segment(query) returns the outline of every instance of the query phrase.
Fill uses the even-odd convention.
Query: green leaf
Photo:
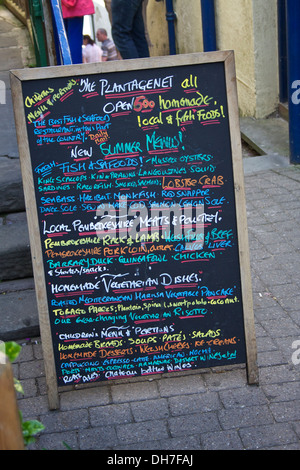
[[[22,423],[22,429],[24,441],[25,445],[28,445],[34,442],[35,442],[35,438],[32,436],[34,436],[39,433],[45,429],[45,426],[40,422],[36,420],[31,420],[23,422]]]
[[[15,342],[11,341],[13,342],[6,342],[5,345],[5,352],[11,362],[15,361],[16,359],[19,355],[22,348],[20,345]]]
[[[16,391],[24,395],[24,391],[22,386],[19,380],[15,378],[14,379],[14,386]]]
[[[64,441],[62,441],[63,445],[65,446],[67,450],[72,450],[72,448]]]

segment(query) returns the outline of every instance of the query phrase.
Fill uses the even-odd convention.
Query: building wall
[[[173,0],[174,10],[177,16],[176,25],[177,49],[180,54],[203,51],[202,27],[201,4],[201,0],[189,0],[188,2],[184,0]]]
[[[217,49],[232,49],[235,53],[238,94],[241,115],[261,118],[269,115],[275,111],[278,104],[278,77],[277,4],[276,0],[215,0],[217,40]]]
[[[148,0],[147,9],[147,28],[149,37],[150,45],[150,56],[163,56],[169,54],[169,47],[168,28],[166,18],[166,7],[164,1],[158,2],[154,0]]]
[[[176,44],[176,49],[178,54],[203,51],[202,29],[201,10],[201,0],[173,0],[173,5],[176,16],[175,26]],[[150,38],[151,46],[150,52],[152,56],[159,56],[169,54],[169,49],[168,26],[166,18],[166,8],[165,1],[148,0],[147,11],[147,26]]]
[[[277,109],[279,101],[278,44],[277,15],[277,0],[253,0],[254,47],[255,72],[256,92],[256,112],[255,117],[259,118],[269,115]]]
[[[217,49],[222,50],[234,50],[235,56],[238,94],[240,111],[241,116],[252,116],[256,118],[266,117],[275,111],[278,105],[279,86],[278,81],[277,0],[215,0],[215,14]],[[203,52],[201,9],[201,0],[173,0],[173,6],[177,17],[175,28],[177,53]],[[166,18],[166,7],[164,1],[148,0],[147,13],[147,24],[151,45],[151,56],[167,55],[169,51],[168,28]]]
[[[244,0],[240,1],[232,0],[215,0],[216,30],[217,44],[217,48],[221,50],[234,50],[236,67],[238,95],[240,110],[242,115],[255,115],[256,100],[255,95],[255,75],[254,52],[253,22],[252,7],[252,0]]]

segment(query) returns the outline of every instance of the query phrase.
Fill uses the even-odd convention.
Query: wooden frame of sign
[[[11,72],[11,83],[29,232],[50,409],[59,408],[59,387],[117,378],[246,362],[248,384],[258,384],[258,378],[242,157],[234,58],[232,50],[105,63],[17,70]],[[182,215],[179,239],[171,231],[171,226],[177,226],[176,217],[169,222],[169,230],[157,240],[153,238],[135,248],[140,254],[135,264],[128,254],[135,251],[126,246],[126,259],[120,255],[121,237],[113,239],[104,223],[95,234],[108,236],[109,246],[98,244],[103,263],[87,270],[93,260],[84,255],[78,260],[79,252],[55,251],[55,241],[71,232],[71,244],[80,238],[78,219],[85,217],[89,207],[95,216],[95,207],[89,206],[91,188],[98,188],[96,201],[105,200],[109,206],[108,187],[116,199],[115,181],[128,199],[148,201],[154,195],[163,208],[193,205],[202,208],[200,219],[205,232],[192,239],[199,244],[185,249],[188,239],[182,225],[191,221],[195,232],[195,219]],[[86,171],[91,168],[102,176],[102,182],[85,187],[77,181],[87,181]],[[77,276],[71,289],[64,276],[81,275],[83,271],[90,275],[98,271],[93,284]],[[92,323],[93,328],[85,330],[85,323],[79,323],[79,332],[74,332],[74,327],[83,317]],[[140,241],[144,220],[140,218],[134,241]],[[128,132],[132,142],[112,143]],[[77,269],[73,268],[76,263],[59,257],[61,253],[66,257],[73,253],[77,260]],[[165,242],[170,253],[157,251]],[[69,181],[68,191],[63,192],[62,181]],[[144,198],[132,188],[143,188]],[[95,252],[94,239],[84,239],[92,244],[91,251]],[[98,287],[96,303],[88,297],[94,294]],[[120,198],[113,210],[121,210]],[[126,220],[131,231],[133,217]],[[72,310],[72,295],[78,310]],[[58,226],[66,230],[57,234]],[[118,329],[118,339],[112,334]]]

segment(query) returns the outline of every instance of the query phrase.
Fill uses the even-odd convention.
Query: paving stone
[[[256,340],[258,353],[269,352],[275,351],[278,350],[278,347],[276,343],[270,338],[262,337],[258,337],[257,335]]]
[[[117,426],[116,429],[117,435],[121,445],[137,442],[137,443],[145,441],[157,440],[158,439],[160,440],[169,437],[166,421],[158,419],[154,421],[153,420],[142,423],[138,423],[122,424]]]
[[[36,379],[34,378],[30,378],[32,379],[22,379],[21,384],[24,391],[24,396],[28,398],[38,396],[39,392],[39,388],[38,388]],[[13,375],[16,377],[16,374]]]
[[[68,431],[76,429],[83,429],[89,427],[89,418],[87,409],[80,409],[82,410],[62,411],[52,411],[48,413],[41,417],[41,421],[47,429],[47,432],[51,433],[56,432],[61,432]]]
[[[158,391],[155,381],[151,382],[147,381],[148,382],[142,382],[132,383],[121,385],[112,385],[111,390],[113,401],[115,403],[127,402],[135,400],[146,400],[160,397],[159,396]]]
[[[270,366],[274,365],[275,366],[283,364],[287,364],[287,360],[284,357],[281,351],[269,351],[265,352],[260,352],[258,355],[258,364],[263,366],[267,365]]]
[[[300,441],[300,421],[295,422],[293,424],[293,428],[295,431]]]
[[[267,400],[263,392],[260,388],[255,386],[246,386],[248,387],[233,389],[235,390],[228,390],[220,391],[219,394],[221,400],[223,404],[226,409],[235,408],[244,408],[249,406],[262,405],[267,404]]]
[[[230,375],[223,372],[217,373],[216,372],[205,374],[205,382],[209,390],[220,391],[218,390],[228,389],[242,387],[246,384],[247,380],[246,375],[244,367],[243,369],[238,369],[230,371]]]
[[[222,407],[218,394],[212,391],[198,394],[179,396],[169,398],[169,403],[170,409],[172,416],[176,416],[185,414],[188,415],[188,414],[202,412],[202,413],[216,410]]]
[[[160,441],[161,448],[165,451],[176,450],[178,451],[180,448],[180,451],[191,450],[197,450],[201,449],[200,438],[197,436],[188,436],[186,437],[181,437],[165,439]]]
[[[109,388],[106,386],[101,386],[97,387],[87,388],[80,390],[67,391],[60,394],[60,409],[64,411],[69,410],[81,409],[84,402],[88,403],[90,407],[103,406],[109,404],[111,402]]]
[[[219,418],[222,428],[227,429],[239,428],[258,425],[269,424],[273,422],[273,417],[270,411],[266,405],[258,405],[249,407],[229,409],[219,411],[218,414]]]
[[[199,393],[197,392],[205,391],[205,386],[203,378],[201,375],[196,375],[192,377],[187,384],[184,376],[175,377],[171,378],[167,378],[158,382],[158,385],[161,396],[166,397],[177,395],[179,395],[183,393],[188,394]]]
[[[267,398],[270,403],[277,402],[282,402],[300,399],[300,391],[299,382],[288,382],[284,383],[281,383],[270,385],[261,386]]]
[[[34,361],[25,362],[21,363],[19,369],[19,379],[21,380],[23,379],[34,378],[38,377],[45,376],[44,361],[42,360],[32,360]]]
[[[277,319],[271,320],[261,321],[261,323],[268,335],[274,338],[280,338],[293,335],[292,334],[300,336],[300,328],[296,327],[294,322],[287,316],[280,316],[282,317]]]
[[[288,451],[288,450],[292,451],[296,450],[300,450],[300,443],[292,443],[294,444],[289,444],[281,446],[277,446],[268,448],[267,450],[283,450]]]
[[[169,426],[172,437],[175,437],[187,435],[199,435],[203,433],[211,432],[216,431],[221,429],[218,418],[216,412],[207,412],[205,413],[195,413],[187,415],[183,415],[176,417],[169,418]]]
[[[128,423],[133,421],[130,405],[127,403],[123,404],[119,404],[103,406],[91,407],[89,408],[89,412],[91,425],[95,427],[102,426],[110,426],[116,424],[123,424]]]
[[[160,420],[166,418],[169,416],[168,401],[163,398],[158,398],[158,399],[139,402],[131,403],[131,408],[134,419],[136,422],[140,422],[150,420],[155,420],[159,416]]]
[[[220,431],[216,432],[209,432],[201,435],[201,442],[204,450],[243,450],[244,447],[237,431]]]
[[[284,424],[274,424],[270,425],[266,425],[249,427],[238,430],[241,438],[246,449],[266,449],[271,447],[293,443],[297,443],[298,441],[297,435],[295,433],[292,429],[290,425]]]
[[[49,411],[48,400],[47,396],[37,396],[39,397],[22,398],[18,400],[18,407],[22,414],[24,420],[36,419],[40,416],[46,416]],[[48,432],[51,432],[49,428],[48,427]]]
[[[77,434],[75,431],[63,431],[65,432],[49,433],[41,433],[38,439],[38,445],[33,444],[29,446],[29,450],[37,450],[42,449],[47,451],[54,450],[60,451],[63,450],[78,450],[79,448]]]
[[[114,427],[103,426],[103,427],[94,428],[86,429],[80,429],[78,434],[79,444],[79,450],[101,450],[110,449],[114,447],[118,444],[118,439]]]
[[[299,371],[297,375],[297,373],[292,365],[285,365],[262,367],[260,370],[260,381],[261,385],[295,381],[299,380]]]
[[[279,422],[288,422],[300,420],[300,399],[296,400],[277,403],[273,403],[270,405],[270,409],[273,414],[276,421]]]

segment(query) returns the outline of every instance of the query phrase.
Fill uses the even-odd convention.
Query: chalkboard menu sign
[[[242,194],[242,169],[236,171],[233,155],[239,145],[239,133],[234,134],[232,119],[236,119],[237,112],[228,93],[233,84],[225,62],[233,63],[233,54],[228,52],[136,61],[126,61],[110,64],[63,67],[28,71],[16,71],[11,80],[15,90],[15,105],[24,110],[23,122],[18,123],[20,152],[27,209],[33,215],[28,217],[32,248],[37,245],[37,255],[33,257],[36,278],[43,278],[37,285],[46,314],[42,314],[51,343],[54,375],[58,386],[89,384],[95,382],[243,363],[247,362],[247,331],[243,290],[249,290],[249,285],[243,286],[241,248],[238,209],[245,229],[246,220],[242,213],[244,201],[240,203],[236,193]]]

